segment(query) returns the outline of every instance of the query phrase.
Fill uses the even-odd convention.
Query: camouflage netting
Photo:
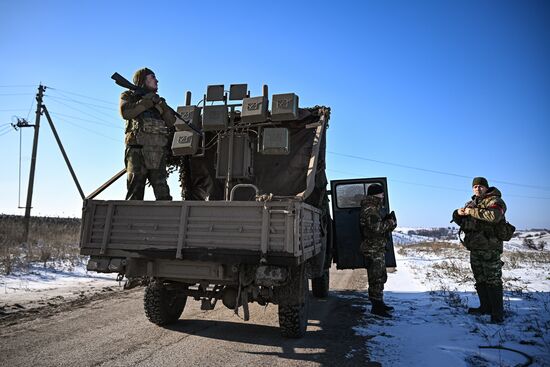
[[[326,197],[326,190],[327,180],[325,172],[326,131],[330,114],[330,108],[318,106],[312,108],[300,109],[300,120],[284,122],[277,122],[274,126],[288,128],[290,140],[290,153],[286,155],[265,155],[253,150],[253,168],[254,176],[250,179],[233,179],[233,185],[239,183],[251,183],[257,186],[261,194],[272,194],[276,196],[294,196],[306,190],[306,179],[316,131],[316,125],[306,129],[306,125],[318,123],[323,114],[327,122],[322,136],[317,165],[314,190],[305,201],[317,207],[325,207],[328,203]],[[216,178],[216,144],[206,150],[205,157],[169,157],[170,171],[179,170],[183,200],[223,200],[225,180]],[[235,200],[254,200],[254,194],[243,189],[236,195]],[[214,141],[216,137],[216,132],[206,132],[206,142]],[[257,131],[253,124],[242,129]],[[250,138],[256,140],[258,134],[250,133]],[[236,125],[241,120],[237,116]]]

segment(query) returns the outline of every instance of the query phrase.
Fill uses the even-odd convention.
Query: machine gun
[[[115,82],[118,85],[122,87],[133,91],[142,96],[151,92],[143,88],[136,86],[121,75],[119,73],[115,72],[111,77]],[[200,135],[203,134],[202,130],[195,126],[194,124],[187,121],[177,112],[168,106],[170,112],[178,118],[183,121],[195,132]]]

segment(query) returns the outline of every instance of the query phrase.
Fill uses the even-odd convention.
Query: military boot
[[[371,312],[373,314],[383,317],[388,318],[392,318],[392,315],[388,313],[386,309],[385,310],[383,301],[377,300],[371,300],[372,305]]]
[[[503,288],[501,284],[497,286],[487,286],[489,298],[491,305],[491,323],[500,324],[504,322],[504,316],[503,293]]]
[[[491,314],[491,303],[489,299],[488,289],[486,283],[480,283],[475,286],[480,303],[480,306],[476,308],[469,308],[468,311],[469,314],[478,315],[485,315]]]

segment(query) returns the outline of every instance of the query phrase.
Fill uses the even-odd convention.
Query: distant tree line
[[[440,227],[438,228],[420,229],[410,230],[406,233],[409,235],[414,235],[426,237],[431,237],[441,239],[456,239],[456,232],[450,227],[444,228],[446,227]]]

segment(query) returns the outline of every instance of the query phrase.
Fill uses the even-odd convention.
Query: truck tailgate
[[[257,252],[263,255],[274,253],[285,256],[298,257],[306,260],[321,251],[321,237],[320,210],[302,202],[294,201],[253,202],[247,201],[113,201],[87,200],[83,209],[83,217],[80,244],[82,254],[111,256],[120,255],[121,251],[131,253],[143,251],[173,251],[174,258],[182,258],[182,251],[188,248],[243,250]]]

